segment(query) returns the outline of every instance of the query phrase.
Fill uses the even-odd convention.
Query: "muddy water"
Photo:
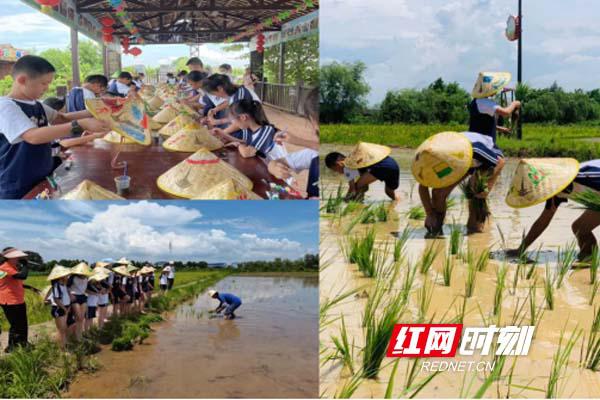
[[[516,358],[510,393],[506,378],[491,387],[485,394],[489,397],[544,397],[552,362],[563,328],[569,334],[578,327],[588,331],[593,316],[594,306],[588,305],[591,289],[588,270],[573,271],[565,280],[562,288],[555,290],[555,310],[546,310],[544,306],[543,285],[546,262],[552,270],[556,265],[557,250],[574,239],[569,225],[582,212],[573,205],[567,205],[559,210],[551,225],[531,248],[541,247],[540,266],[536,267],[537,281],[520,278],[514,292],[512,288],[516,264],[508,260],[507,289],[504,293],[500,325],[510,325],[521,305],[525,302],[531,286],[536,286],[536,302],[544,311],[528,356]],[[411,207],[419,204],[417,188],[410,174],[411,150],[395,150],[392,155],[399,162],[401,169],[401,203],[397,205],[389,222],[376,224],[378,243],[393,239],[393,235],[408,225],[415,229],[407,245],[407,255],[412,262],[418,261],[426,246],[435,245],[442,249],[427,276],[417,273],[409,307],[401,322],[415,322],[419,319],[417,293],[425,282],[433,287],[433,296],[425,320],[431,319],[435,322],[448,321],[457,315],[465,289],[466,263],[456,258],[450,287],[443,286],[442,271],[448,239],[424,240],[423,221],[408,221],[405,214]],[[468,245],[477,256],[482,249],[491,249],[500,257],[502,231],[508,248],[517,248],[523,231],[527,229],[543,209],[543,205],[528,209],[514,210],[505,205],[504,198],[517,160],[509,160],[499,183],[490,195],[490,208],[493,215],[485,233],[473,235],[466,238],[464,248]],[[339,223],[325,217],[321,222],[321,256],[328,266],[320,275],[320,295],[322,300],[351,289],[372,287],[374,280],[362,277],[355,265],[348,264],[341,254],[339,246],[343,228],[348,219]],[[474,327],[485,326],[498,322],[491,314],[496,283],[496,270],[503,262],[497,259],[490,261],[486,271],[478,272],[473,296],[467,300],[464,325]],[[438,376],[419,393],[418,397],[455,397],[473,395],[483,383],[483,373],[445,372]],[[582,343],[580,339],[572,352],[565,378],[561,380],[562,397],[600,397],[600,374],[578,368]],[[355,341],[355,363],[359,369],[364,340],[361,322],[366,298],[359,296],[346,301],[331,311],[331,318],[343,315],[349,334]],[[321,369],[321,393],[331,398],[351,374],[338,362],[326,362]],[[363,380],[354,397],[380,397],[384,395],[392,367],[388,366],[381,370],[378,380]],[[454,221],[464,228],[467,217],[467,207],[458,188],[453,194],[458,204],[448,215],[447,223]],[[322,347],[332,347],[331,335],[339,336],[340,325],[338,321],[321,330],[320,337]],[[395,396],[401,396],[405,384],[408,361],[401,361],[395,380]],[[376,183],[368,192],[366,201],[378,201],[386,199],[382,183]],[[323,167],[323,187],[332,190],[342,181]],[[524,320],[517,325],[528,325],[530,320],[528,302],[521,313]],[[454,359],[470,361],[490,360],[480,357]],[[400,280],[392,283],[392,291],[400,288]],[[511,368],[514,358],[509,358],[505,373]],[[348,146],[336,146],[336,150],[347,152]],[[415,381],[425,378],[429,374],[421,372]],[[367,228],[358,224],[354,231],[360,232]],[[325,152],[332,150],[332,146],[323,146]],[[383,365],[389,364],[391,360],[385,359]]]
[[[233,293],[241,297],[243,304],[236,312],[236,320],[226,320],[209,315],[208,311],[219,304],[204,294],[199,296],[192,302],[181,306],[164,323],[158,324],[150,339],[130,352],[116,353],[108,350],[101,352],[99,358],[103,367],[98,373],[77,378],[67,396],[74,398],[149,398],[300,397],[316,397],[318,393],[318,345],[317,338],[318,278],[232,276],[216,284],[216,290]]]

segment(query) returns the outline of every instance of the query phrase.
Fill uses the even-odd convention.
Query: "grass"
[[[589,302],[588,303],[589,305],[593,305],[594,301],[595,298],[599,288],[600,288],[600,280],[596,280],[592,286],[591,284],[591,289]]]
[[[462,246],[463,241],[464,237],[462,232],[462,228],[454,221],[450,226],[450,251],[452,255],[458,255]]]
[[[425,210],[423,206],[419,205],[417,205],[412,207],[406,212],[406,216],[408,219],[417,220],[424,220],[426,216]]]
[[[442,271],[443,280],[444,282],[444,286],[450,286],[451,284],[451,279],[455,264],[453,259],[450,254],[448,254],[445,259]]]
[[[434,245],[429,245],[424,251],[420,260],[420,267],[419,269],[421,274],[427,274],[434,262],[437,256],[439,251],[439,247]]]
[[[387,276],[389,275],[393,266],[393,263],[388,262],[389,248],[389,242],[385,242],[383,248],[372,248],[371,252],[359,251],[356,256],[356,263],[360,272],[366,277]]]
[[[325,201],[325,205],[321,207],[321,211],[327,214],[335,214],[339,212],[344,202],[344,198],[343,189],[341,184],[339,184],[335,192],[331,191],[329,195]]]
[[[374,379],[378,376],[381,365],[386,353],[392,331],[395,324],[399,322],[405,310],[406,302],[401,292],[393,295],[388,292],[383,284],[378,283],[371,294],[367,302],[363,316],[363,328],[365,340],[365,345],[362,352],[362,364],[363,376],[368,379]]]
[[[556,285],[557,289],[561,288],[565,277],[571,269],[573,264],[576,260],[577,254],[577,250],[576,245],[573,241],[565,246],[564,250],[559,249],[557,257],[557,268]]]
[[[555,279],[550,268],[549,264],[546,264],[545,274],[544,289],[544,296],[547,307],[550,311],[554,309],[554,283]]]
[[[496,269],[496,284],[495,289],[493,311],[493,315],[498,317],[501,315],[502,305],[506,283],[506,278],[508,270],[506,263]]]
[[[429,280],[425,279],[420,289],[417,293],[417,300],[419,312],[419,323],[425,321],[431,302],[433,294],[433,283],[429,282]]]
[[[359,292],[363,288],[358,288],[339,293],[330,298],[328,297],[320,300],[319,315],[319,326],[321,330],[322,330],[337,319],[328,317],[330,311],[335,307],[340,304],[347,299],[351,298]]]
[[[409,296],[412,289],[418,268],[418,264],[415,264],[406,269],[406,274],[405,272],[404,278],[401,283],[401,293],[403,296],[404,301],[408,301]]]
[[[581,330],[575,329],[565,343],[564,329],[561,333],[557,349],[554,355],[546,389],[546,398],[554,398],[561,397],[562,390],[564,386],[560,384],[563,379],[567,369],[569,362],[570,355],[578,339],[581,334]]]
[[[597,280],[597,276],[598,268],[600,265],[600,260],[598,246],[594,246],[592,251],[590,263],[590,284],[594,285],[595,284]]]
[[[600,143],[582,139],[592,139],[597,137],[597,126],[583,124],[569,125],[537,124],[527,123],[523,125],[523,140],[519,140],[502,136],[498,137],[498,145],[506,156],[523,157],[572,157],[580,160],[595,159],[600,152]],[[467,130],[467,126],[458,124],[326,124],[321,126],[321,143],[333,143],[353,145],[360,141],[382,144],[395,147],[416,148],[427,138],[436,132],[453,131],[461,132]]]
[[[531,284],[529,290],[529,303],[530,325],[536,327],[541,320],[544,312],[543,308],[543,304],[538,307],[536,302],[537,282],[536,278]]]
[[[489,249],[485,249],[481,252],[480,252],[476,262],[476,269],[478,272],[482,272],[486,270],[489,262],[490,256],[490,251]]]

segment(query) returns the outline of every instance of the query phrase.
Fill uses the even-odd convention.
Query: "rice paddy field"
[[[523,124],[523,141],[499,136],[498,145],[507,156],[549,157],[573,157],[582,161],[596,158],[600,152],[600,125],[563,125]],[[361,141],[384,144],[389,146],[405,148],[415,148],[428,137],[436,133],[447,131],[465,131],[468,127],[464,125],[420,125],[398,124],[381,125],[371,124],[321,125],[321,143],[354,144]]]
[[[550,226],[527,253],[528,260],[506,258],[504,250],[518,247],[523,233],[541,212],[543,205],[519,210],[510,208],[503,202],[517,161],[509,158],[500,180],[488,199],[492,215],[484,233],[466,236],[467,204],[459,188],[452,195],[443,238],[424,240],[423,213],[409,166],[412,155],[410,150],[394,149],[392,156],[399,162],[401,170],[400,203],[393,207],[387,202],[382,183],[372,185],[363,204],[337,201],[338,187],[345,194],[345,182],[322,165],[321,256],[320,291],[320,395],[329,398],[398,398],[415,397],[438,398],[459,397],[514,398],[567,397],[600,398],[600,309],[598,269],[598,257],[589,269],[570,269],[577,254],[570,223],[583,212],[574,203],[561,206]],[[422,358],[387,359],[385,355],[394,323],[462,323],[468,327],[534,325],[536,329],[528,356],[459,356],[445,361],[495,361],[492,371],[422,372]],[[322,153],[334,150],[348,152],[351,146],[322,144]],[[374,137],[362,137],[361,140],[374,141]]]

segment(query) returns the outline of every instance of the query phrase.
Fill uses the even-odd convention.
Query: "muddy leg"
[[[572,230],[576,237],[580,248],[580,252],[578,258],[582,260],[588,257],[592,254],[593,247],[598,245],[596,239],[592,232],[597,227],[600,225],[600,212],[590,210],[586,210],[572,225]]]

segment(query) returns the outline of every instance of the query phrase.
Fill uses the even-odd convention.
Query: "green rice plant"
[[[404,301],[408,301],[414,282],[418,268],[418,264],[415,263],[407,269],[401,284],[401,293],[403,297]]]
[[[364,379],[362,375],[357,373],[350,378],[346,380],[340,389],[334,394],[333,398],[347,399],[351,398],[360,385]]]
[[[488,249],[484,249],[479,255],[476,262],[476,270],[479,272],[485,271],[489,262],[490,256],[490,250]]]
[[[586,369],[589,369],[595,372],[600,371],[600,308],[595,308],[594,313],[594,317],[589,332],[589,338],[585,347],[585,355],[582,364]],[[584,337],[584,343],[586,342]]]
[[[342,217],[346,216],[355,212],[361,208],[363,204],[361,202],[355,201],[350,201],[341,209],[340,216]]]
[[[421,274],[427,274],[434,262],[437,256],[439,251],[439,247],[434,245],[430,245],[424,251],[420,260],[420,270],[419,268]]]
[[[594,246],[592,252],[590,259],[590,284],[595,284],[597,280],[597,272],[600,265],[600,256],[598,248],[598,246]]]
[[[455,208],[457,205],[456,199],[452,197],[448,197],[446,201],[446,210],[449,211]]]
[[[554,284],[555,278],[553,275],[549,265],[546,264],[545,274],[544,289],[544,296],[547,307],[550,311],[554,309]]]
[[[368,308],[370,315],[367,315],[367,307],[365,310],[363,325],[363,329],[365,340],[365,345],[363,349],[362,366],[364,378],[375,379],[379,372],[381,365],[386,353],[392,331],[394,326],[401,318],[405,311],[406,303],[403,298],[402,293],[390,294],[382,284],[377,284],[372,295],[366,303],[373,302],[373,304]],[[379,310],[378,314],[374,310]]]
[[[594,301],[595,298],[599,288],[600,288],[600,280],[596,280],[592,286],[591,284],[590,292],[591,290],[589,302],[588,303],[589,305],[593,305]]]
[[[337,319],[328,318],[329,312],[335,307],[340,304],[344,301],[355,296],[359,292],[364,289],[361,287],[345,291],[341,291],[332,297],[326,297],[320,300],[319,305],[319,326],[321,330],[322,330]]]
[[[516,267],[514,271],[512,286],[511,294],[516,294],[516,291],[521,273],[522,269],[524,266],[521,262],[517,263]]]
[[[390,211],[389,206],[390,205],[385,202],[383,202],[377,206],[373,209],[373,213],[375,218],[377,222],[387,222],[389,218],[389,213]]]
[[[393,364],[393,368],[389,378],[384,397],[384,399],[392,399],[393,397],[393,391],[395,378],[398,366],[400,359],[398,358]]]
[[[477,274],[477,264],[473,261],[473,257],[469,257],[467,267],[467,274],[465,280],[465,297],[470,298],[473,294],[476,282]]]
[[[571,269],[573,264],[576,260],[577,255],[577,251],[575,243],[571,242],[566,246],[564,250],[559,250],[557,257],[557,274],[556,281],[557,289],[560,289],[562,286],[564,278]]]
[[[349,263],[357,263],[359,258],[359,257],[368,258],[370,257],[373,251],[375,243],[376,234],[374,229],[370,229],[361,236],[357,235],[349,236],[343,241],[341,246],[342,252]]]
[[[430,283],[428,279],[425,279],[420,289],[417,293],[417,300],[419,312],[419,322],[423,322],[426,318],[431,302],[433,294],[433,283]]]
[[[363,251],[359,251],[356,256],[356,261],[359,271],[366,277],[389,276],[393,268],[393,263],[388,262],[389,248],[389,242],[386,241],[383,248],[373,248],[371,252],[369,253]]]
[[[342,186],[341,182],[338,186],[337,191],[330,193],[326,200],[325,205],[320,209],[328,214],[337,214],[344,201],[344,196],[342,190]]]
[[[502,371],[504,368],[506,360],[506,356],[494,356],[495,363],[493,368],[489,375],[487,375],[484,381],[477,391],[473,396],[473,398],[483,398],[486,392],[493,383],[499,381],[502,377]]]
[[[496,273],[496,282],[494,300],[493,311],[493,315],[499,317],[501,313],[504,292],[506,285],[506,277],[508,269],[504,262],[503,265],[497,268]]]
[[[452,323],[463,324],[465,315],[466,315],[467,305],[468,298],[466,296],[462,296],[463,301],[457,305],[457,309],[455,310],[457,311],[456,316],[454,319]]]
[[[471,210],[474,214],[475,221],[480,224],[485,222],[491,213],[490,212],[487,197],[483,198],[475,197],[479,194],[488,192],[489,190],[488,186],[489,178],[489,174],[477,170],[472,176],[472,178],[467,180],[460,185],[465,197],[469,202]]]
[[[600,194],[592,190],[587,189],[582,192],[573,193],[569,198],[583,206],[582,208],[589,210],[600,212]]]
[[[406,216],[408,219],[417,220],[424,220],[426,216],[425,210],[423,206],[421,205],[417,205],[412,207],[406,212]]]
[[[527,273],[526,278],[528,280],[532,279],[535,273],[537,265],[538,265],[541,251],[541,244],[540,246],[536,252],[533,261],[530,265]]]
[[[451,284],[451,280],[453,271],[455,266],[454,261],[454,260],[449,253],[445,258],[442,273],[444,284],[444,286],[450,286]]]
[[[394,244],[394,249],[393,253],[395,262],[399,262],[404,259],[406,245],[410,237],[413,232],[413,229],[406,225],[401,234],[397,238]]]
[[[461,227],[457,225],[454,220],[450,227],[450,250],[452,255],[458,255],[462,246],[464,236],[463,235]]]
[[[537,306],[536,302],[537,282],[536,278],[531,284],[529,290],[529,303],[530,325],[533,326],[537,326],[541,320],[543,316],[544,312],[543,308],[543,304]]]
[[[565,343],[564,330],[563,330],[559,339],[558,348],[554,354],[550,372],[546,389],[546,398],[554,398],[561,397],[561,394],[564,387],[564,379],[563,379],[568,367],[570,355],[581,333],[580,329],[575,329],[568,338]],[[563,380],[563,385],[559,384],[561,380]]]
[[[355,374],[354,365],[354,341],[350,343],[343,315],[341,318],[340,335],[339,337],[333,336],[331,338],[336,350],[333,358],[340,359],[344,367],[345,367],[349,370],[351,374]]]

